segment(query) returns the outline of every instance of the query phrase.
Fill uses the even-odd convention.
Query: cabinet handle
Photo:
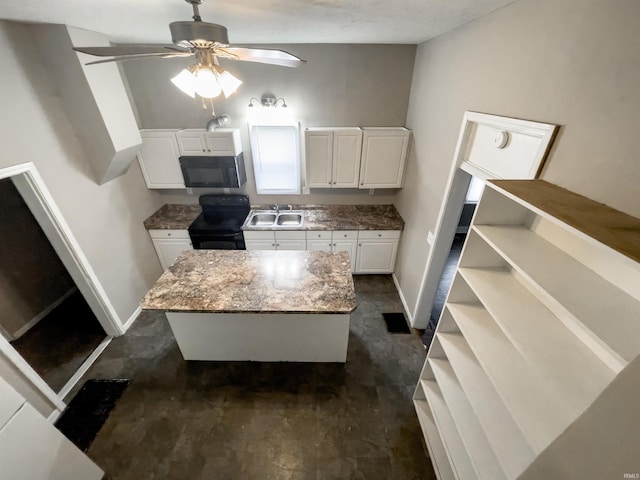
[[[381,234],[378,234],[378,237],[381,237]]]
[[[173,234],[169,233],[168,232],[167,236],[171,236]]]
[[[361,245],[363,244],[358,244],[359,247],[363,246]]]
[[[211,149],[208,149],[208,152],[211,152]]]
[[[360,185],[364,185],[364,182],[361,182]]]
[[[322,237],[321,236],[321,234],[318,234],[318,238]]]
[[[276,245],[277,244],[273,244],[271,245],[275,247]]]
[[[202,149],[202,152],[206,152],[206,150],[204,149]]]
[[[347,238],[347,234],[344,234],[344,238]]]
[[[281,244],[276,244],[276,247],[279,247],[280,245]]]

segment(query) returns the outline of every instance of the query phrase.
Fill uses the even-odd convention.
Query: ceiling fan
[[[153,57],[167,58],[184,57],[195,57],[196,64],[182,72],[172,79],[173,83],[186,93],[193,97],[196,92],[203,98],[214,98],[222,91],[227,97],[234,92],[242,82],[219,66],[218,58],[253,62],[290,67],[298,67],[307,62],[283,50],[246,48],[230,46],[226,27],[218,24],[203,22],[199,13],[199,6],[205,0],[184,0],[193,6],[193,21],[177,21],[169,24],[173,45],[137,44],[102,47],[73,47],[75,51],[95,56],[108,58],[87,63],[87,65],[118,61],[125,61]],[[210,82],[214,77],[216,82]]]

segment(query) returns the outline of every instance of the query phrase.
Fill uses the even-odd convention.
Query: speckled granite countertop
[[[165,271],[141,302],[142,309],[182,312],[247,313],[351,313],[356,307],[356,298],[348,254],[344,252],[217,250],[191,250],[183,252],[169,269]]]
[[[158,210],[144,221],[144,225],[147,230],[156,229],[187,229],[190,225],[202,211],[199,204],[165,204]]]
[[[292,205],[293,210],[304,210],[304,220],[302,226],[288,229],[303,230],[403,230],[404,222],[393,205]],[[201,211],[201,207],[197,204],[166,204],[143,222],[146,229],[187,229]],[[244,224],[242,230],[271,230],[271,227],[261,227],[251,226]],[[253,205],[252,210],[270,210],[270,205]]]
[[[295,230],[403,230],[404,222],[393,205],[292,205],[293,210],[302,210],[304,214],[304,220],[302,226],[289,228]],[[248,218],[243,226],[243,230],[271,230],[271,227],[253,226],[247,224]],[[253,206],[253,210],[268,210],[269,206]],[[280,211],[285,212],[286,208]]]

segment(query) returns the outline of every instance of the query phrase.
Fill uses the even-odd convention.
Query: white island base
[[[201,313],[165,312],[180,350],[185,360],[216,361],[304,362],[346,362],[350,314],[249,313]]]

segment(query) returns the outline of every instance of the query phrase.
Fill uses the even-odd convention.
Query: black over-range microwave
[[[241,188],[246,182],[246,173],[243,155],[241,152],[238,156],[183,156],[179,157],[180,164],[186,187],[205,188]]]

